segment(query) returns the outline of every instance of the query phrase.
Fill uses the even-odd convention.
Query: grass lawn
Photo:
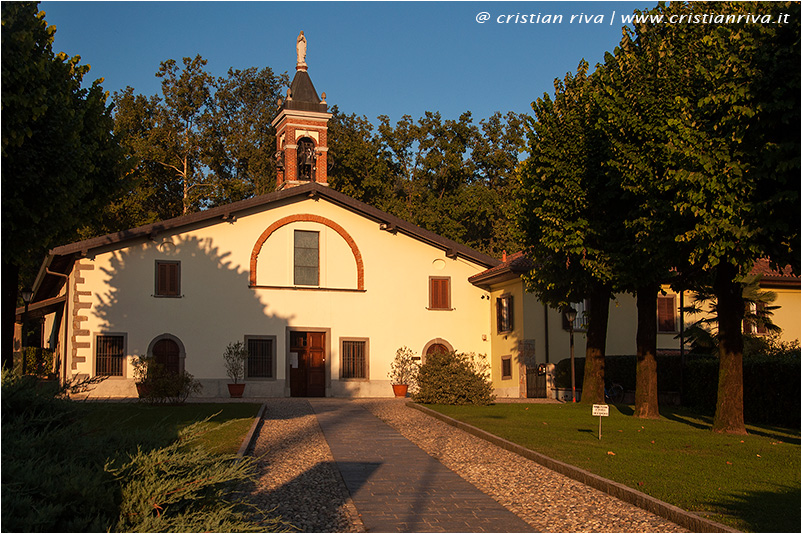
[[[610,406],[610,416],[602,419],[602,439],[598,440],[599,418],[591,416],[591,406],[582,404],[498,404],[489,406],[428,406],[437,411],[535,451],[637,489],[654,497],[740,530],[759,532],[800,532],[800,432],[773,427],[747,425],[748,436],[717,435],[711,431],[712,419],[679,409],[661,409],[660,420],[643,420],[632,417],[633,409],[628,406]]]
[[[208,451],[234,454],[238,451],[260,408],[260,404],[235,403],[225,404],[207,404],[203,403],[172,406],[162,406],[139,403],[103,403],[87,402],[81,404],[81,410],[86,411],[85,420],[91,432],[126,434],[129,438],[128,443],[138,443],[145,447],[166,445],[178,438],[179,432],[187,426],[210,417],[208,429],[200,438],[200,442]]]

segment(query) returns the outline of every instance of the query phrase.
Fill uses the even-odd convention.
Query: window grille
[[[125,357],[124,351],[125,343],[124,335],[98,335],[96,338],[96,375],[109,376],[123,376],[123,365]]]
[[[341,363],[341,377],[345,379],[349,378],[356,379],[363,379],[367,378],[367,343],[364,341],[342,340]]]
[[[266,339],[252,338],[247,341],[248,352],[247,369],[246,376],[250,378],[273,378],[273,346],[272,339]]]

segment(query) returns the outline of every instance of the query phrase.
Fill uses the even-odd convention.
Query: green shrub
[[[289,531],[289,526],[278,519],[267,516],[256,507],[248,504],[239,493],[242,485],[254,479],[255,463],[251,457],[237,461],[235,455],[213,454],[196,443],[197,438],[207,430],[205,421],[183,429],[180,438],[169,446],[149,451],[140,450],[120,467],[107,466],[107,470],[115,475],[122,485],[119,521],[116,526],[117,532],[218,532]]]
[[[24,347],[21,351],[14,353],[14,369],[16,374],[23,375],[21,374],[35,375],[41,377],[54,377],[54,361],[56,357],[54,351],[48,349],[36,347]]]
[[[743,363],[744,389],[744,418],[747,423],[773,424],[789,428],[800,428],[800,383],[799,379],[801,370],[799,354],[792,352],[780,355],[753,354],[744,356]],[[717,358],[705,357],[691,357],[686,363],[686,380],[683,403],[703,413],[711,415],[715,412],[719,373],[719,363]]]
[[[18,377],[4,370],[2,376],[2,496],[1,505],[3,530],[13,532],[106,531],[118,516],[114,478],[103,471],[105,447],[100,436],[89,436],[80,423],[80,407],[60,396],[60,391],[36,387],[38,380],[32,376]]]
[[[2,449],[2,496],[1,503],[3,532],[104,532],[118,528],[124,531],[179,532],[275,530],[287,528],[281,521],[267,517],[247,502],[247,495],[238,493],[254,472],[251,460],[235,463],[231,456],[219,456],[193,446],[197,433],[204,431],[204,425],[193,426],[178,442],[167,445],[151,432],[131,432],[122,420],[116,428],[90,426],[85,415],[89,406],[62,398],[61,390],[37,388],[37,378],[30,376],[18,377],[7,371],[2,372]]]
[[[486,356],[477,356],[472,353],[467,354],[452,352],[438,352],[427,356],[426,362],[419,369],[417,379],[418,391],[413,394],[413,401],[428,404],[447,404],[454,405],[473,404],[484,405],[491,404],[495,399],[493,388],[488,376]]]
[[[775,340],[746,336],[743,361],[744,377],[744,418],[747,423],[758,424],[773,424],[789,428],[800,428],[800,356],[798,343],[781,343]],[[685,368],[679,356],[658,356],[658,392],[683,391],[682,404],[704,414],[713,415],[716,408],[719,366],[718,357],[690,354],[685,357]],[[625,390],[635,390],[636,356],[606,356],[605,361],[605,381],[621,384]],[[570,359],[563,359],[555,365],[555,386],[559,388],[570,388]],[[577,388],[581,390],[584,373],[584,358],[575,358]]]
[[[144,401],[154,404],[182,404],[190,395],[199,393],[203,386],[189,373],[185,371],[179,373],[169,372],[161,365],[151,361],[148,364],[146,377],[141,382],[145,388]]]

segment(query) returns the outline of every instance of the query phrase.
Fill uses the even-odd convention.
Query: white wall
[[[405,344],[419,354],[431,339],[444,338],[457,350],[489,354],[489,323],[486,302],[479,299],[484,292],[468,283],[467,278],[486,268],[463,259],[448,259],[443,251],[406,236],[379,230],[379,224],[322,199],[301,199],[273,206],[270,210],[240,214],[236,220],[186,229],[183,233],[158,235],[154,240],[139,240],[119,249],[102,250],[79,261],[93,269],[80,271],[87,281],[75,287],[85,293],[80,298],[92,304],[81,327],[89,332],[90,347],[77,350],[86,360],[73,372],[93,375],[94,336],[99,333],[125,333],[128,356],[145,354],[154,338],[167,333],[180,339],[186,350],[185,369],[203,382],[205,396],[226,396],[222,354],[228,342],[243,341],[246,335],[274,335],[277,342],[277,379],[248,381],[246,396],[287,395],[287,331],[291,328],[327,329],[330,394],[388,396],[392,394],[386,372],[397,349]],[[292,232],[296,229],[321,231],[321,285],[327,289],[299,289],[292,286]],[[358,248],[364,264],[364,291],[357,290],[357,269],[352,249],[339,233],[319,222],[299,220],[275,230],[263,245],[257,259],[257,288],[248,287],[252,250],[263,232],[276,220],[299,214],[313,215],[334,221],[346,230]],[[339,381],[339,342],[342,337],[369,338],[369,381]],[[181,298],[154,298],[155,260],[181,260]],[[428,310],[428,276],[451,276],[453,311]],[[132,368],[128,366],[125,379],[110,378],[95,391],[96,395],[133,395]]]

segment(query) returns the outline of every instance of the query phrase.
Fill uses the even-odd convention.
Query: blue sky
[[[457,118],[463,111],[471,111],[476,122],[498,111],[531,112],[531,102],[553,89],[553,79],[575,69],[582,58],[594,65],[616,46],[621,36],[621,15],[654,6],[656,2],[327,2],[72,2],[44,1],[40,5],[49,23],[57,26],[54,50],[82,56],[82,63],[92,66],[87,82],[103,76],[105,89],[113,93],[130,85],[139,93],[150,95],[160,92],[159,79],[154,76],[161,61],[199,54],[208,60],[208,71],[219,77],[230,68],[270,67],[276,72],[295,73],[295,42],[300,29],[307,35],[309,73],[319,93],[326,92],[329,105],[336,104],[342,112],[367,116],[375,124],[377,115],[388,114],[393,122],[408,114],[417,119],[426,111],[440,111],[444,118]],[[562,22],[545,23],[548,16],[562,15]],[[485,23],[476,22],[480,12],[490,15]],[[524,16],[537,19],[536,23],[523,23]]]

